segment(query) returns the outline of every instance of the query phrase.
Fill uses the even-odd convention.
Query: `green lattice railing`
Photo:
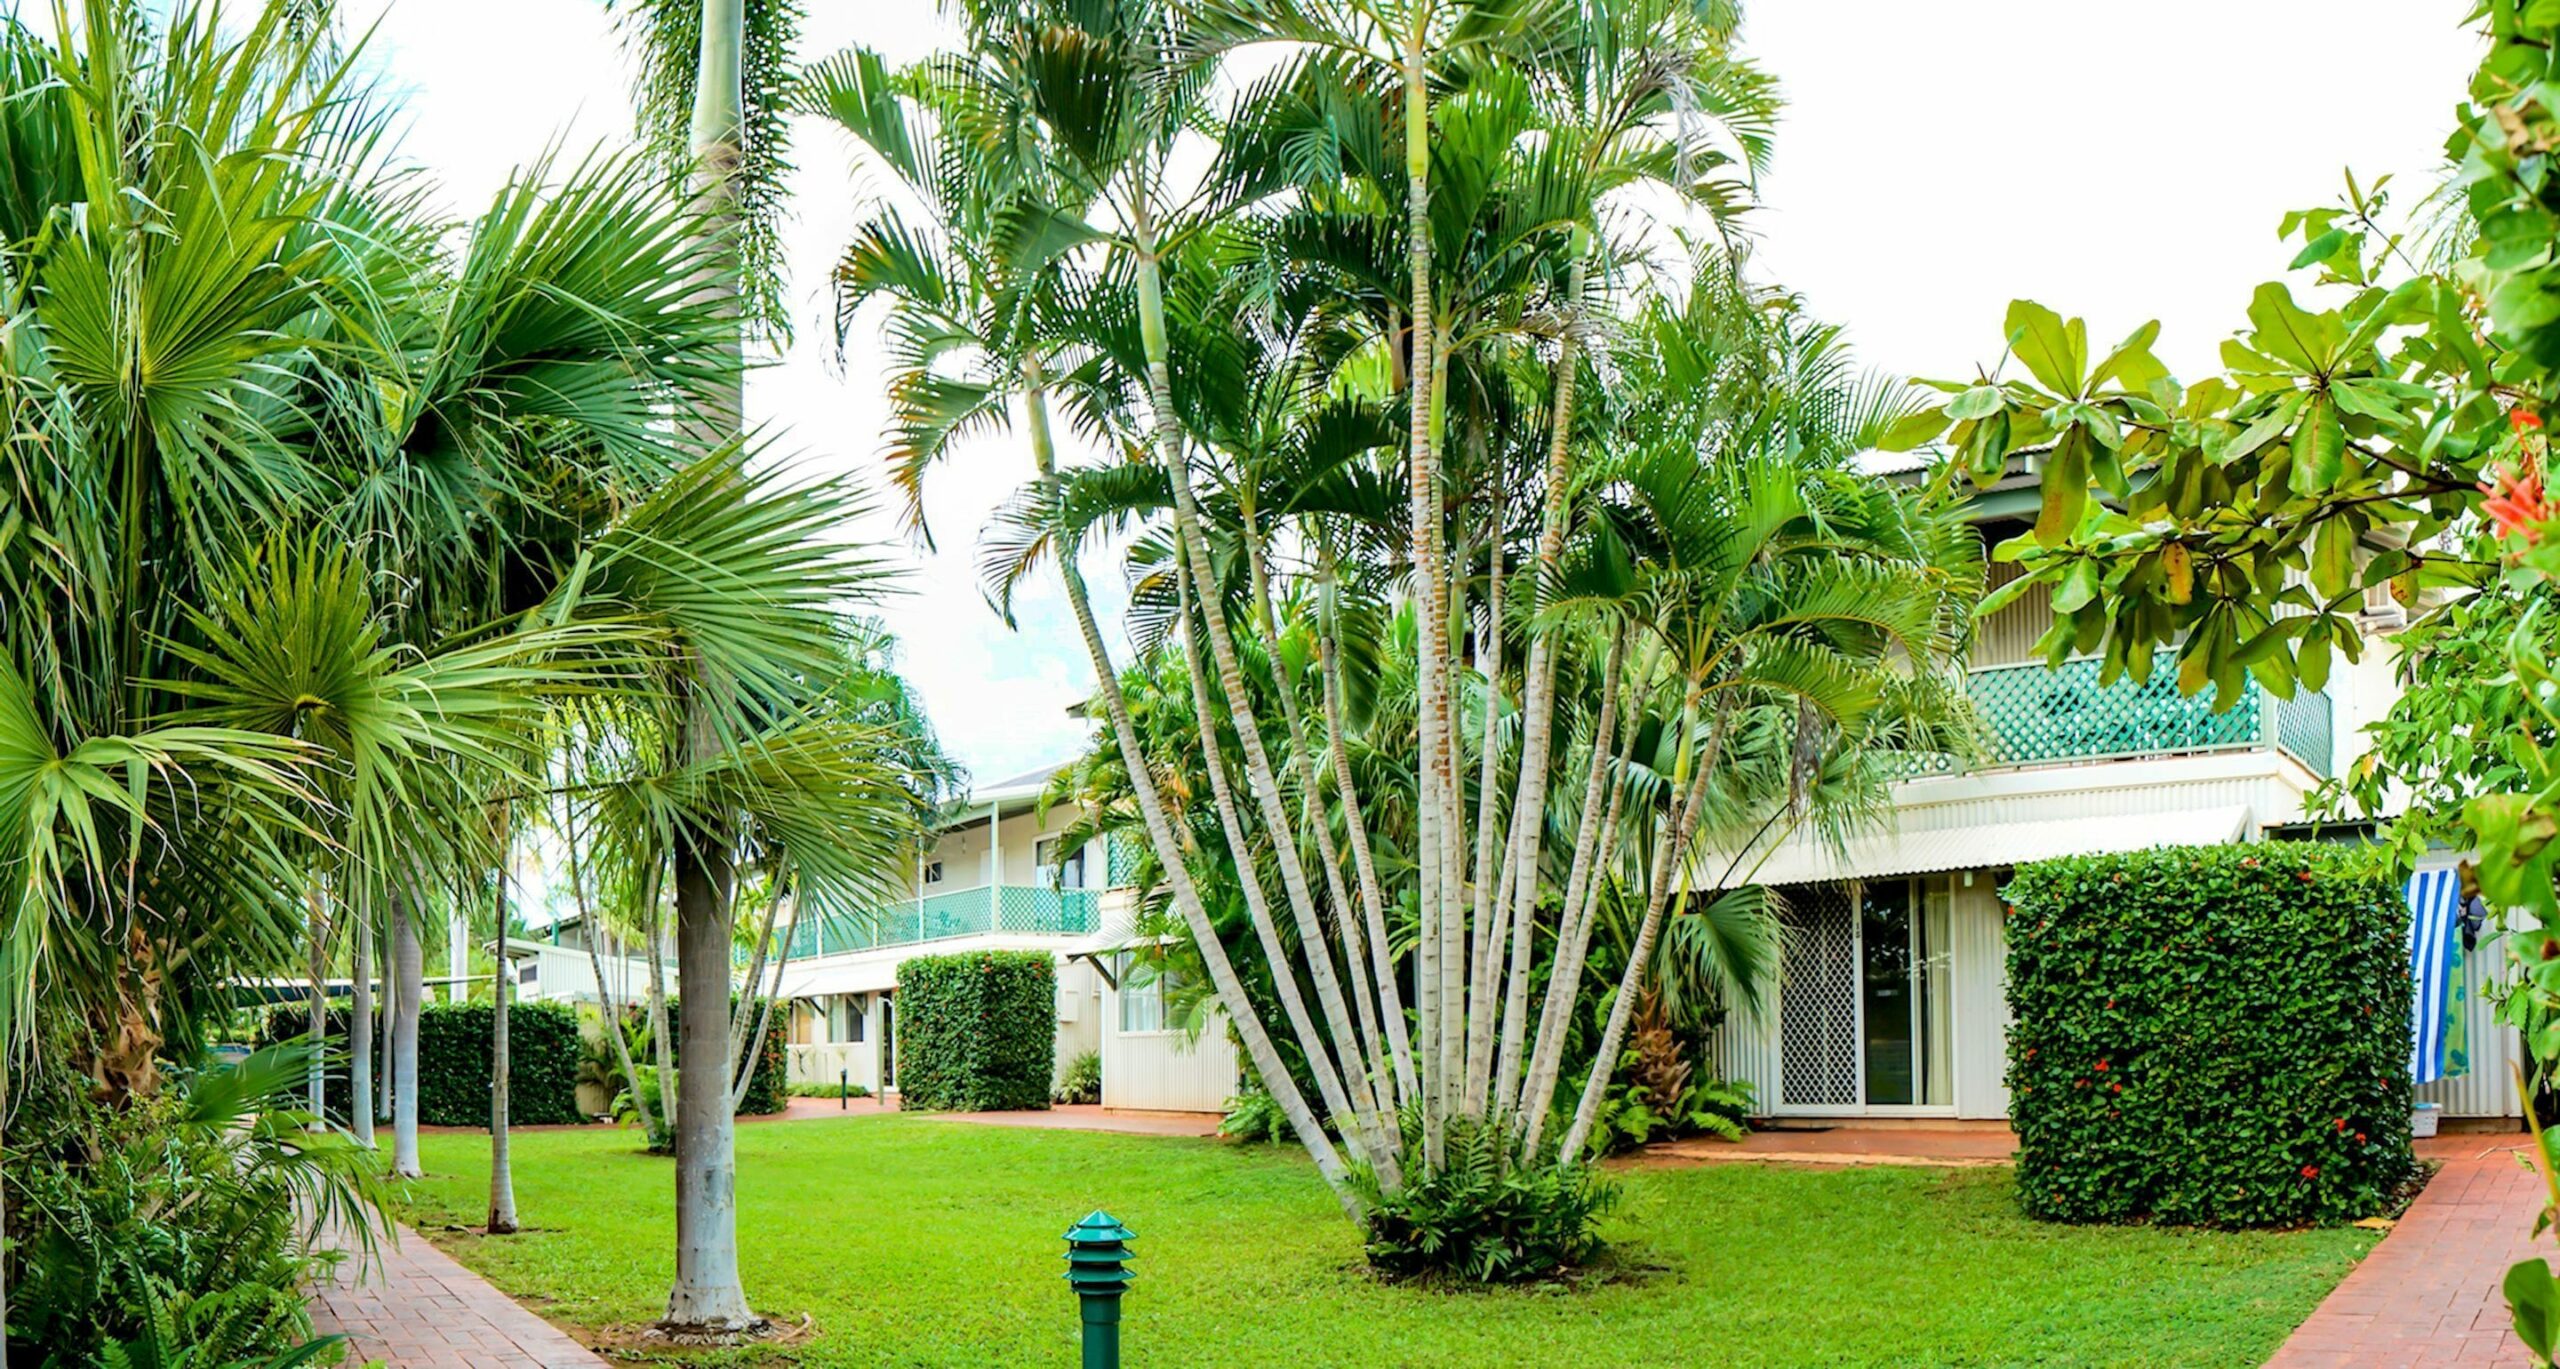
[[[1090,933],[1098,927],[1098,891],[1024,886],[999,886],[941,892],[852,915],[842,915],[802,923],[793,937],[791,954],[795,959],[998,932],[1069,935]]]
[[[2277,700],[2251,679],[2234,707],[2216,712],[2212,691],[2189,697],[2178,689],[2174,653],[2162,652],[2145,682],[2125,678],[2101,685],[2099,661],[2076,659],[2054,669],[2037,662],[1971,671],[1966,685],[1984,729],[1986,766],[2006,766],[2274,747],[2292,755],[2317,775],[2327,776],[2332,760],[2332,707],[2326,694],[2300,690],[2292,700]],[[1950,758],[1932,758],[1909,767],[1916,774],[1944,774],[1962,768]]]

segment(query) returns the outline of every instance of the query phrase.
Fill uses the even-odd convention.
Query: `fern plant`
[[[1372,1268],[1390,1278],[1442,1277],[1480,1283],[1515,1283],[1557,1276],[1588,1263],[1603,1246],[1597,1225],[1619,1199],[1619,1190],[1588,1163],[1538,1160],[1524,1151],[1517,1130],[1499,1122],[1450,1122],[1445,1164],[1440,1170],[1406,1174],[1402,1188],[1387,1193],[1365,1172],[1356,1179],[1367,1207],[1364,1248]],[[1420,1117],[1409,1109],[1405,1126],[1418,1132]]]

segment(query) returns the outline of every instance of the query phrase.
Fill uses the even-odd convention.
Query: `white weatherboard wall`
[[[1104,1018],[1101,1045],[1103,1064],[1103,1105],[1110,1108],[1204,1112],[1221,1111],[1236,1093],[1240,1070],[1224,1016],[1215,1012],[1196,1036],[1179,1030],[1128,1032],[1119,1031],[1117,993],[1106,989],[1102,1000]]]
[[[2467,1003],[2466,1013],[2468,1072],[2417,1087],[2416,1098],[2438,1103],[2447,1117],[2520,1118],[2523,1113],[2515,1090],[2513,1070],[2522,1057],[2515,1029],[2495,1021],[2497,1009],[2490,996],[2490,989],[2506,975],[2508,950],[2503,938],[2485,934],[2466,956]]]

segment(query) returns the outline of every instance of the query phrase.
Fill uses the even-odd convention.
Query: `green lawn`
[[[1622,1270],[1583,1290],[1456,1292],[1379,1285],[1365,1276],[1354,1231],[1298,1154],[1199,1141],[1001,1128],[892,1116],[745,1126],[739,1130],[741,1229],[748,1294],[762,1313],[816,1324],[787,1360],[804,1365],[1073,1363],[1077,1315],[1060,1276],[1060,1232],[1091,1207],[1107,1207],[1138,1233],[1138,1281],[1126,1305],[1125,1342],[1132,1365],[1257,1364],[2256,1365],[2372,1243],[2367,1231],[2239,1234],[2041,1226],[2017,1215],[2006,1170],[1808,1170],[1736,1165],[1633,1171],[1611,1232]],[[642,1324],[659,1311],[671,1271],[671,1162],[639,1153],[628,1131],[522,1133],[515,1140],[518,1198],[528,1234],[497,1240],[437,1229],[439,1244],[558,1321],[595,1326]],[[408,1219],[432,1227],[477,1221],[486,1204],[486,1140],[464,1133],[425,1139],[430,1178],[411,1186]]]

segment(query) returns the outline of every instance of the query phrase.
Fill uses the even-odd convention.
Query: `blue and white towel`
[[[2458,870],[2449,868],[2418,871],[2407,883],[2406,898],[2412,914],[2408,949],[2414,988],[2412,1010],[2414,1080],[2420,1084],[2467,1073],[2465,957],[2458,923],[2462,898]]]

